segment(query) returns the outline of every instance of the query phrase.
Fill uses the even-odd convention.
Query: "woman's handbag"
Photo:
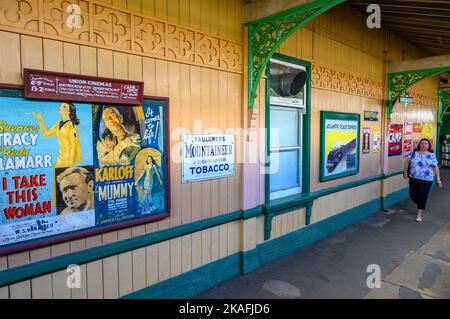
[[[414,156],[414,155],[416,151],[417,150],[414,150],[411,156],[411,160],[409,160],[408,168],[407,173],[408,177],[410,177],[411,165],[411,161]]]

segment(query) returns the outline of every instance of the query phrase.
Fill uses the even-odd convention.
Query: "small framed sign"
[[[364,121],[378,121],[378,114],[380,114],[376,111],[364,111]]]

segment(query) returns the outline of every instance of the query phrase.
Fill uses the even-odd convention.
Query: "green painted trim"
[[[398,169],[400,170],[396,170],[385,174],[383,174],[383,179],[387,179],[395,176],[403,174],[404,170],[402,169]]]
[[[259,252],[258,248],[256,248],[249,251],[246,251],[242,253],[241,267],[242,267],[241,272],[242,274],[246,274],[258,269],[261,265]]]
[[[227,280],[229,280],[240,275],[240,265],[242,258],[241,253],[237,253],[221,259],[167,280],[124,296],[120,299],[179,299],[192,298],[213,287]]]
[[[291,212],[300,208],[306,207],[306,225],[310,224],[312,212],[313,201],[321,197],[352,188],[357,187],[383,179],[383,174],[351,182],[311,193],[305,194],[295,195],[272,201],[268,204],[264,205],[263,212],[265,217],[264,238],[265,240],[269,240],[271,236],[271,224],[273,217],[279,215]]]
[[[257,95],[256,92],[262,75],[270,59],[282,43],[290,36],[304,25],[330,9],[346,1],[344,0],[317,0],[310,2],[249,23],[248,28],[248,68],[249,72],[248,79],[248,108],[254,109],[254,101]]]
[[[261,205],[254,208],[246,210],[242,212],[242,218],[245,219],[250,219],[258,216],[262,214],[263,207]]]
[[[319,240],[333,233],[341,230],[350,225],[364,220],[380,210],[380,200],[377,199],[323,220],[295,231],[286,235],[266,242],[257,246],[260,253],[261,264],[263,265],[290,254]]]
[[[326,111],[321,111],[320,114],[320,163],[319,161],[320,169],[320,176],[319,180],[322,182],[336,179],[344,177],[358,174],[360,169],[360,138],[361,125],[360,114],[354,113],[349,113]],[[351,171],[342,173],[327,177],[324,170],[324,164],[326,160],[325,151],[325,144],[324,146],[325,138],[325,122],[327,119],[344,120],[358,121],[357,137],[356,154],[356,162],[357,166],[356,170]]]
[[[292,57],[276,53],[272,56],[279,60],[280,60],[305,67],[308,78],[306,85],[306,100],[305,102],[306,114],[303,114],[302,137],[302,148],[303,152],[302,157],[302,193],[309,193],[310,189],[310,168],[311,146],[311,63],[307,61]],[[266,156],[265,165],[266,169],[265,180],[265,203],[270,203],[270,174],[266,173],[270,170],[270,108],[270,63],[267,67],[266,78],[265,115],[266,135]]]
[[[387,195],[383,199],[385,207],[386,208],[387,208],[401,201],[405,200],[409,198],[409,187],[407,187],[405,188]]]
[[[237,211],[228,214],[207,219],[148,234],[101,246],[40,261],[6,270],[0,271],[0,287],[54,272],[65,269],[69,264],[83,264],[132,250],[144,247],[184,235],[238,220],[252,218],[258,216],[257,212],[262,213],[262,209],[256,208],[248,211]]]
[[[0,89],[0,97],[23,97],[23,90],[19,89]]]

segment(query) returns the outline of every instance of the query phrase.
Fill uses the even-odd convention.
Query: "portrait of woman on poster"
[[[416,204],[418,209],[416,221],[421,223],[423,219],[423,215],[430,190],[435,176],[437,177],[437,183],[440,188],[444,187],[441,180],[437,159],[431,147],[431,144],[429,140],[423,137],[420,141],[417,147],[405,162],[404,167],[404,178],[409,180],[409,192],[411,200]]]
[[[33,112],[34,117],[39,121],[44,139],[45,138],[56,136],[59,144],[59,150],[57,159],[55,163],[55,167],[65,167],[76,166],[77,164],[82,162],[82,154],[78,128],[80,121],[77,117],[75,104],[63,102],[59,109],[59,113],[61,116],[61,120],[55,124],[49,129],[47,129],[43,118],[40,113]]]
[[[158,199],[155,200],[153,197],[159,195],[159,189],[163,186],[163,182],[160,175],[158,166],[153,156],[149,155],[146,160],[146,165],[139,176],[136,180],[136,185],[140,184],[142,179],[144,178],[143,187],[144,192],[143,195],[143,201],[144,207],[148,207],[152,210],[159,206],[158,203]],[[155,177],[157,180],[155,183]]]

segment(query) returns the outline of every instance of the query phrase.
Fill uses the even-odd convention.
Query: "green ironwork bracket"
[[[450,65],[445,67],[433,68],[427,69],[389,73],[388,76],[388,90],[387,113],[387,119],[391,119],[391,116],[394,106],[402,94],[408,89],[419,82],[431,77],[450,70]]]
[[[438,112],[438,123],[442,123],[443,118],[444,114],[450,107],[450,88],[446,88],[448,89],[442,89],[438,90],[439,105]]]
[[[291,35],[304,25],[318,16],[330,9],[347,0],[317,0],[249,23],[248,30],[248,41],[249,51],[248,61],[249,65],[248,86],[248,99],[249,108],[253,109],[255,98],[258,96],[256,92],[262,75],[270,59],[282,43]]]

